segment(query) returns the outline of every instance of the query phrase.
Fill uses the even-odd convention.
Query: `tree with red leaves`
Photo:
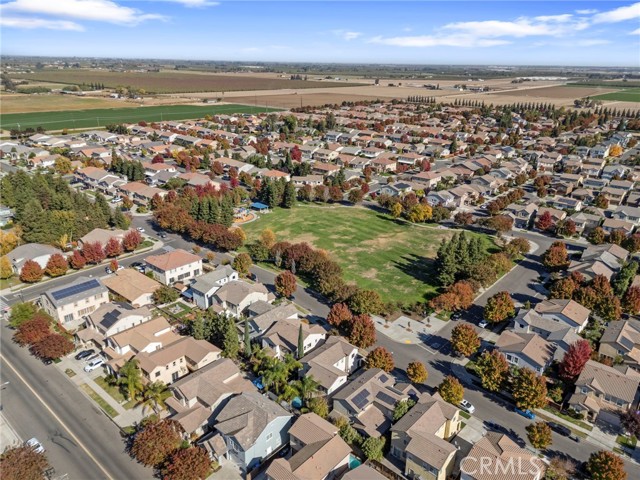
[[[12,447],[8,447],[5,451],[0,454],[0,471],[2,471],[2,476],[4,480],[37,480],[45,478],[45,471],[49,469],[49,464],[45,454],[36,452],[31,446],[27,445]]]
[[[211,171],[214,175],[218,176],[222,176],[224,173],[224,167],[222,163],[218,160],[216,160],[212,163],[211,167]]]
[[[477,351],[481,344],[480,339],[473,325],[466,323],[460,323],[454,327],[451,333],[451,344],[453,351],[457,354],[467,357],[469,357]]]
[[[135,250],[139,246],[142,241],[142,236],[140,232],[136,230],[130,230],[125,234],[123,238],[122,245],[125,251],[130,252]]]
[[[550,289],[550,298],[557,299],[571,299],[577,287],[574,281],[570,277],[566,277],[555,281],[552,285]]]
[[[590,285],[594,290],[599,297],[607,297],[612,295],[613,291],[609,279],[605,276],[601,274],[597,274],[593,279]]]
[[[63,255],[57,253],[52,255],[49,259],[45,268],[45,273],[51,277],[56,277],[64,275],[68,271],[69,265],[67,261]]]
[[[38,315],[33,318],[19,325],[16,330],[13,336],[13,340],[20,345],[33,345],[51,334],[50,322],[44,315]]]
[[[44,274],[43,270],[38,263],[32,260],[27,260],[24,264],[20,273],[20,281],[28,283],[34,283],[39,281],[43,278]]]
[[[627,291],[624,297],[623,303],[623,307],[626,312],[631,314],[636,315],[640,313],[640,286],[631,286]]]
[[[207,452],[202,448],[197,446],[193,446],[188,448],[182,448],[177,450],[171,454],[162,470],[163,480],[205,480],[211,472],[211,461]]]
[[[290,152],[292,161],[296,161],[301,162],[302,158],[302,152],[299,147],[296,144],[291,150]]]
[[[345,322],[350,323],[353,317],[352,313],[346,304],[342,303],[337,303],[332,306],[327,318],[328,323],[333,326],[340,329]]]
[[[543,255],[543,262],[544,266],[551,270],[555,270],[565,268],[569,263],[568,253],[565,242],[555,241]]]
[[[508,292],[504,291],[496,294],[488,299],[487,303],[484,308],[484,318],[492,323],[497,323],[505,320],[515,314],[515,307],[512,299]]]
[[[47,336],[32,345],[31,350],[32,353],[39,358],[44,359],[58,359],[70,353],[74,350],[74,346],[73,342],[63,335],[54,333]]]
[[[275,278],[275,285],[276,291],[281,297],[287,298],[291,297],[295,292],[297,284],[296,276],[287,269]]]
[[[542,215],[540,215],[536,221],[536,228],[542,231],[548,231],[554,226],[554,222],[552,217],[549,211],[545,211]]]
[[[105,253],[102,246],[97,240],[96,242],[88,242],[83,244],[82,249],[82,256],[86,259],[87,263],[91,263],[95,264],[99,263],[105,259]]]
[[[559,373],[560,377],[568,381],[573,381],[578,377],[584,368],[587,362],[591,358],[592,348],[587,340],[581,339],[572,344],[563,358],[559,366]]]
[[[164,162],[164,158],[162,155],[158,154],[152,158],[152,164],[163,164]]]
[[[587,238],[589,242],[595,245],[599,245],[604,243],[605,242],[606,234],[604,230],[600,227],[595,227],[589,234]]]
[[[350,329],[349,342],[359,348],[367,348],[376,343],[376,329],[370,316],[366,314],[362,314],[354,317],[351,323]]]
[[[385,348],[380,346],[372,350],[367,356],[365,360],[365,368],[369,369],[372,368],[379,368],[387,372],[391,372],[395,366],[393,357],[391,353]]]
[[[640,251],[640,233],[636,233],[627,237],[623,243],[623,247],[629,251],[630,253],[634,253]]]
[[[627,472],[625,470],[624,462],[621,457],[612,452],[606,450],[602,450],[597,452],[592,453],[587,463],[586,469],[591,476],[589,478],[592,480],[627,480],[628,476]]]
[[[121,241],[114,237],[111,237],[108,241],[105,247],[105,253],[107,257],[111,258],[119,256],[123,253],[123,249]]]
[[[140,431],[135,435],[131,450],[132,455],[141,463],[146,466],[158,466],[164,463],[168,456],[175,452],[179,447],[181,442],[180,427],[178,423],[172,420],[165,419],[155,422],[149,423]]]
[[[74,250],[70,258],[70,263],[71,267],[77,270],[83,269],[86,264],[86,260],[82,254],[79,250]]]

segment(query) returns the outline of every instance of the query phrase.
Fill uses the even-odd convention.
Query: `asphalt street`
[[[12,331],[6,324],[1,327],[1,382],[9,382],[2,391],[1,406],[4,415],[23,441],[35,436],[43,445],[51,465],[55,468],[56,476],[68,474],[68,480],[109,479],[142,479],[153,478],[152,470],[143,467],[131,459],[124,450],[125,445],[120,436],[119,430],[111,420],[76,388],[63,373],[52,365],[46,366],[29,354],[28,350],[20,347],[11,341]]]
[[[3,392],[4,413],[23,438],[37,436],[47,448],[57,472],[70,473],[70,478],[103,478],[107,475],[87,455],[78,443],[85,445],[112,478],[149,478],[152,472],[139,466],[124,453],[117,429],[94,405],[74,388],[69,388],[70,382],[56,369],[44,366],[10,341],[10,332],[6,328],[2,336],[3,358],[3,381],[9,380],[12,387],[19,386],[20,393]],[[476,304],[460,321],[469,321],[476,324],[480,317],[481,307],[497,291],[508,290],[519,303],[544,298],[537,278],[544,270],[539,261],[541,255],[555,240],[532,232],[518,232],[513,235],[526,238],[538,244],[540,249],[529,255],[509,273],[477,299]],[[421,344],[401,344],[378,332],[378,344],[393,352],[398,376],[402,378],[409,362],[419,360],[426,364],[429,374],[426,385],[432,392],[447,374],[451,373],[451,357],[440,352],[434,353]],[[531,421],[514,413],[511,405],[472,385],[467,385],[465,397],[477,407],[474,416],[482,420],[492,420],[506,427],[512,437],[524,445],[526,434],[525,428]],[[293,297],[294,301],[309,312],[312,320],[323,321],[329,312],[329,306],[315,293],[299,286]],[[597,446],[583,441],[578,444],[554,433],[554,442],[549,453],[552,457],[555,449],[580,461],[587,460],[591,453],[598,450]],[[64,426],[44,408],[37,398],[7,369],[5,359],[18,366],[20,373],[50,406],[51,410],[64,422]],[[251,269],[257,280],[272,289],[276,273],[254,265]],[[43,285],[31,287],[21,294],[25,300],[32,299],[52,286],[68,282],[67,277]],[[192,249],[193,243],[176,234],[169,234],[164,243],[175,248]],[[155,228],[150,217],[134,217],[133,226],[145,228],[147,234],[154,236],[161,231]],[[626,462],[630,478],[640,478],[640,468],[634,463]],[[455,322],[450,322],[439,334],[445,346]],[[84,275],[104,276],[104,266],[83,271]],[[125,266],[146,256],[148,252],[120,262]],[[216,263],[233,258],[227,254],[216,253]],[[9,304],[21,300],[19,294],[5,296]],[[585,248],[582,244],[572,242],[571,248]],[[92,469],[93,475],[87,477],[86,468]],[[25,422],[24,418],[36,419],[32,422]]]

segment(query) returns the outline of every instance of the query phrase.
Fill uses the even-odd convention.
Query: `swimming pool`
[[[352,454],[350,454],[349,459],[349,469],[351,470],[356,468],[362,464],[362,462],[356,457]]]

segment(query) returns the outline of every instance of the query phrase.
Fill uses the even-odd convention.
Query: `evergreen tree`
[[[239,351],[239,339],[234,317],[230,316],[227,319],[226,328],[224,332],[223,353],[225,357],[233,359],[237,358]]]
[[[303,357],[304,355],[304,337],[302,328],[302,324],[300,324],[299,327],[298,337],[297,354],[297,358],[299,359]]]
[[[229,195],[224,195],[222,199],[220,207],[220,223],[225,226],[229,227],[233,224],[234,216],[234,209],[232,201]]]
[[[296,198],[296,192],[295,187],[292,181],[288,181],[286,185],[283,197],[282,207],[287,208],[291,208],[295,206]]]
[[[245,318],[244,327],[244,349],[245,357],[250,359],[252,352],[250,340],[249,323],[249,322],[247,318]]]

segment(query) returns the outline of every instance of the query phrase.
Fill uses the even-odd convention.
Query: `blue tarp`
[[[251,204],[251,208],[258,210],[266,210],[270,207],[267,207],[269,206],[259,202],[255,202]]]
[[[185,298],[192,299],[193,297],[193,290],[190,288],[189,288],[181,293]]]

